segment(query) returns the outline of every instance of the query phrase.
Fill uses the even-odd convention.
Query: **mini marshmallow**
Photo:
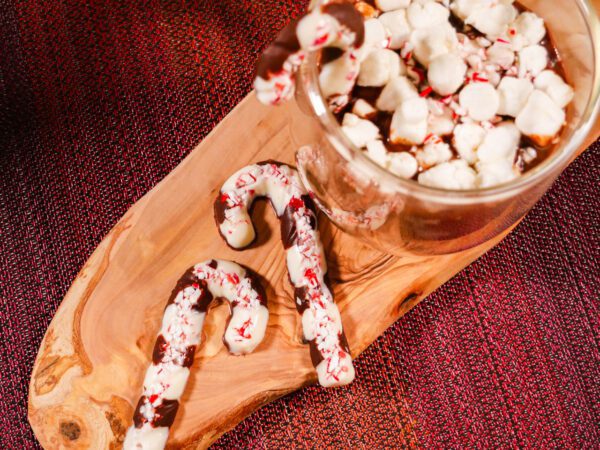
[[[475,166],[478,172],[477,177],[477,187],[482,188],[486,188],[496,186],[500,184],[505,183],[514,179],[519,175],[519,171],[511,161],[507,160],[499,160],[487,163],[479,163]]]
[[[444,189],[458,190],[473,189],[476,187],[476,172],[463,160],[453,160],[453,161],[442,163],[422,173],[418,177],[418,182],[426,186],[434,187]]]
[[[352,90],[359,68],[359,63],[349,52],[345,52],[342,56],[328,63],[323,65],[319,77],[319,81],[322,93],[326,99],[335,96],[348,93]]]
[[[483,163],[489,163],[500,160],[510,161],[512,163],[515,159],[516,154],[519,145],[521,134],[518,129],[512,121],[508,121],[500,124],[487,132],[481,144],[477,150],[477,156],[479,161]]]
[[[427,133],[427,119],[428,109],[426,100],[417,96],[406,100],[397,108],[392,117],[390,128],[390,142],[397,144],[414,145],[421,144],[424,140]]]
[[[498,114],[516,117],[525,105],[529,96],[534,88],[532,83],[526,79],[510,77],[503,77],[498,87],[498,92],[500,101],[498,110]]]
[[[411,34],[410,42],[414,48],[414,56],[423,66],[428,67],[431,60],[443,54],[456,52],[458,48],[458,42],[456,30],[447,22],[444,24],[433,27],[414,30]]]
[[[379,110],[389,112],[394,112],[399,105],[407,99],[419,96],[417,89],[406,77],[401,76],[391,80],[383,89],[375,105]]]
[[[433,166],[449,161],[453,155],[450,146],[437,137],[429,139],[422,149],[419,149],[416,154],[416,158],[419,164],[423,169],[427,169]]]
[[[519,54],[518,74],[519,78],[522,78],[529,74],[534,77],[543,71],[546,67],[548,63],[548,53],[545,47],[538,45],[531,45],[533,46],[528,46],[519,51],[518,56]]]
[[[341,129],[348,138],[356,147],[361,148],[366,147],[367,143],[380,138],[379,130],[377,126],[368,120],[362,119],[355,115],[350,113],[346,113],[343,118]]]
[[[367,149],[366,153],[368,157],[373,161],[382,167],[387,169],[388,161],[388,152],[384,144],[381,140],[376,140],[368,142],[366,145]]]
[[[470,15],[474,13],[476,9],[480,8],[484,6],[483,0],[454,0],[451,5],[450,8],[454,14],[463,20],[467,19]]]
[[[511,43],[513,50],[519,51],[524,47],[539,44],[546,34],[546,31],[543,19],[531,12],[522,12],[510,27],[509,32],[506,37]]]
[[[468,116],[477,121],[484,121],[492,119],[497,113],[499,105],[499,95],[490,83],[482,82],[473,82],[464,87],[460,92],[459,97],[460,106],[464,108],[467,112]]]
[[[363,46],[369,47],[380,48],[386,48],[388,41],[390,35],[388,30],[382,22],[378,19],[369,19],[364,22],[365,35],[364,40]]]
[[[573,99],[574,93],[573,89],[557,74],[551,70],[544,70],[535,78],[534,83],[535,88],[545,92],[559,107],[564,108]]]
[[[510,45],[499,41],[497,41],[487,50],[488,62],[499,66],[503,69],[506,70],[512,66],[514,62],[515,58],[515,54]]]
[[[536,89],[531,93],[526,104],[517,117],[515,123],[519,130],[539,145],[544,146],[548,145],[561,129],[565,121],[565,113],[545,92]]]
[[[371,51],[365,59],[361,62],[359,75],[356,83],[360,86],[380,87],[386,84],[392,79],[406,72],[406,68],[397,53],[388,49],[376,49]]]
[[[463,83],[467,67],[462,58],[454,54],[444,54],[433,59],[430,63],[427,75],[429,83],[435,92],[443,96],[455,93]]]
[[[470,164],[477,162],[477,149],[483,141],[486,134],[485,129],[474,123],[464,123],[456,126],[454,130],[453,145],[463,160]]]
[[[352,113],[361,118],[366,119],[370,118],[377,114],[377,110],[371,105],[366,101],[362,99],[358,99],[354,104],[352,109]]]
[[[375,6],[382,11],[385,12],[406,8],[411,4],[411,0],[375,0]]]
[[[470,15],[466,18],[465,23],[472,25],[478,30],[491,38],[497,37],[503,34],[507,29],[509,24],[514,21],[517,16],[517,10],[510,4],[499,3],[491,6],[487,6],[479,7],[472,11]]]
[[[410,37],[411,29],[406,17],[406,12],[403,8],[398,10],[384,13],[377,20],[387,29],[390,34],[390,41],[389,48],[394,49],[400,49],[404,43],[408,41]]]
[[[449,135],[453,132],[455,124],[453,118],[453,112],[450,108],[440,101],[432,99],[427,99],[429,111],[429,115],[427,120],[428,124],[428,130],[429,132],[439,136]]]
[[[413,177],[417,173],[418,169],[418,165],[417,161],[414,156],[407,152],[398,152],[394,153],[389,153],[389,161],[388,170],[394,174],[402,178],[409,179]]]
[[[413,29],[426,28],[430,28],[447,23],[449,16],[449,10],[439,3],[433,0],[413,0],[406,10],[408,22]]]

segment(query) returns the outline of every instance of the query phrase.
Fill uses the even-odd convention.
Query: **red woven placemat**
[[[206,0],[188,4],[179,1],[145,2],[58,0],[43,3],[26,0],[3,5],[0,9],[0,207],[0,404],[1,448],[20,449],[38,446],[26,419],[28,381],[39,343],[61,299],[88,256],[122,214],[171,170],[250,90],[255,56],[290,18],[305,8],[304,0]],[[376,448],[405,446],[466,447],[599,448],[600,422],[599,187],[600,142],[574,163],[515,232],[500,245],[425,300],[372,345],[357,361],[358,378],[350,387],[337,390],[307,388],[263,408],[218,441],[216,448],[280,448],[297,447]]]

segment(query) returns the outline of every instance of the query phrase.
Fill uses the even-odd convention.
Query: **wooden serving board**
[[[168,442],[171,448],[205,448],[257,408],[277,398],[316,381],[307,346],[301,343],[301,322],[293,304],[292,289],[287,280],[284,257],[275,216],[263,201],[253,211],[259,240],[249,251],[231,251],[218,235],[212,212],[212,202],[220,185],[232,172],[249,163],[271,158],[292,163],[295,149],[291,145],[288,127],[292,114],[300,114],[293,102],[278,108],[263,107],[251,93],[174,171],[134,205],[104,239],[79,273],[57,312],[40,347],[31,378],[29,397],[29,420],[40,443],[47,449],[69,448],[88,449],[120,448],[132,415],[169,293],[182,273],[193,264],[212,257],[236,260],[262,275],[269,299],[270,321],[264,342],[250,355],[239,357],[229,355],[221,340],[229,307],[222,303],[211,308],[189,382]],[[480,247],[449,256],[399,258],[374,251],[321,219],[320,227],[329,261],[331,284],[341,313],[353,356],[357,356],[396,320],[412,308],[419,301],[498,242],[500,237]]]

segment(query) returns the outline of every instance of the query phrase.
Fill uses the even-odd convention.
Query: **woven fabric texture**
[[[167,175],[250,90],[254,63],[259,52],[291,18],[303,12],[307,2],[290,0],[116,1],[57,0],[49,2],[24,0],[3,2],[0,12],[0,345],[0,449],[26,449],[39,447],[26,419],[28,383],[35,355],[49,322],[75,276],[101,239],[135,201]],[[346,389],[307,388],[264,407],[214,444],[217,449],[306,448],[481,447],[600,448],[600,420],[599,187],[600,141],[595,144],[566,171],[552,189],[505,241],[450,281],[393,326],[356,361],[358,379]]]

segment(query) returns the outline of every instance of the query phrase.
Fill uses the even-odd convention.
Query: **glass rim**
[[[313,52],[308,54],[300,69],[301,84],[306,91],[308,102],[330,142],[338,154],[348,162],[377,176],[377,182],[381,184],[385,183],[387,192],[392,187],[391,193],[408,193],[412,196],[423,199],[456,203],[466,203],[479,202],[483,200],[490,201],[509,196],[530,186],[550,175],[554,174],[556,170],[568,164],[591,130],[600,112],[600,20],[590,0],[575,0],[583,17],[592,45],[593,71],[592,88],[589,97],[571,137],[559,147],[558,151],[533,169],[513,180],[496,186],[480,189],[454,190],[431,187],[420,184],[414,180],[408,180],[400,177],[380,166],[368,157],[347,138],[325,100],[321,92],[318,80],[317,53]]]

